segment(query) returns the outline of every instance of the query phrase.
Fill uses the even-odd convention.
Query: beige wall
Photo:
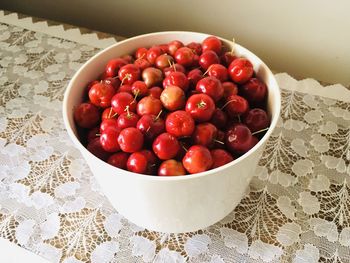
[[[184,0],[101,0],[97,1],[81,0],[32,0],[28,1],[18,0],[0,0],[0,8],[52,19],[125,36],[131,36],[148,32],[167,30],[187,30],[204,32],[221,36],[230,39],[235,36],[236,41],[250,49],[263,59],[274,70],[281,72],[285,71],[298,78],[311,77],[328,82],[350,85],[350,1],[344,0],[331,1],[321,0],[292,0],[288,1],[278,0],[255,0],[247,1],[223,0],[219,1],[199,0],[194,1]]]

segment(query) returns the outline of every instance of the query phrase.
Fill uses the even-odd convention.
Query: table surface
[[[282,91],[282,113],[277,127],[267,144],[247,193],[235,210],[221,222],[196,232],[177,234],[168,234],[149,231],[133,224],[121,216],[106,199],[79,152],[71,143],[64,128],[61,113],[61,107],[64,90],[71,76],[84,62],[101,49],[115,42],[115,38],[99,38],[94,34],[83,34],[78,30],[57,25],[49,26],[44,22],[33,23],[30,17],[18,18],[17,14],[0,12],[0,224],[0,236],[27,250],[54,262],[76,263],[83,262],[206,262],[214,263],[231,262],[350,262],[350,147],[350,91],[339,84],[324,87],[314,79],[296,80],[286,73],[275,74]]]

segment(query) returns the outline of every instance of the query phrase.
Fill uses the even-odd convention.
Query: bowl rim
[[[269,77],[274,87],[275,105],[275,112],[273,116],[268,130],[255,146],[246,153],[231,162],[219,167],[206,171],[198,173],[178,176],[155,176],[135,173],[115,167],[100,159],[86,149],[75,134],[69,123],[68,117],[68,113],[71,109],[68,106],[68,96],[74,85],[73,85],[83,69],[89,64],[98,59],[98,57],[112,49],[122,44],[135,41],[142,38],[170,34],[181,34],[194,35],[192,34],[202,35],[203,37],[214,36],[214,35],[205,33],[188,31],[163,31],[159,32],[156,32],[144,34],[125,39],[101,50],[89,59],[78,69],[70,80],[64,93],[62,108],[62,110],[64,125],[70,138],[78,149],[88,155],[95,159],[95,161],[99,162],[104,165],[107,165],[116,170],[116,174],[112,176],[132,176],[142,180],[153,181],[173,181],[199,179],[205,176],[209,176],[214,173],[219,173],[238,163],[247,158],[251,155],[266,142],[276,127],[280,115],[281,107],[281,93],[275,77],[268,66],[256,55],[251,51],[235,42],[234,44],[239,47],[240,50],[248,54],[256,59],[264,69]],[[225,43],[232,45],[232,41],[216,36]]]

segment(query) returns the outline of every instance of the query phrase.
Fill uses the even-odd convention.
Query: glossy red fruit
[[[203,52],[205,52],[209,50],[213,51],[217,54],[219,55],[221,52],[222,48],[222,44],[221,40],[214,36],[210,36],[203,40],[202,44],[202,48]]]
[[[117,128],[118,126],[118,122],[116,118],[108,118],[110,119],[106,119],[102,121],[99,128],[99,132],[101,133],[105,131],[110,128]]]
[[[121,85],[118,91],[118,93],[122,92],[126,92],[132,95],[133,95],[132,90],[132,86],[127,84],[123,84],[125,85]]]
[[[165,53],[169,53],[168,44],[161,44],[157,46],[160,47],[163,52]]]
[[[121,67],[118,73],[118,76],[122,83],[123,84],[131,84],[137,80],[139,80],[141,76],[141,72],[140,68],[133,64],[128,64],[126,65]]]
[[[147,166],[146,174],[151,175],[157,175],[157,173],[158,165],[159,161],[155,154],[150,150],[143,150],[139,152],[142,153],[146,158],[148,163]]]
[[[187,77],[189,84],[191,88],[195,88],[199,80],[203,78],[203,73],[200,69],[196,68],[188,72]]]
[[[226,81],[228,78],[228,73],[227,68],[220,64],[212,64],[208,69],[208,75],[214,77],[215,77],[222,82]]]
[[[166,131],[176,137],[182,137],[191,136],[195,128],[195,124],[193,119],[190,114],[185,111],[181,110],[170,113],[167,117],[165,123]]]
[[[234,159],[230,153],[222,149],[214,149],[210,151],[212,157],[213,163],[211,169],[213,169],[224,165],[233,161]]]
[[[110,78],[103,79],[101,82],[105,84],[112,85],[114,87],[115,91],[119,91],[118,90],[120,86],[121,82],[118,78],[114,78],[108,77]]]
[[[161,85],[163,80],[163,73],[160,69],[152,67],[148,67],[142,71],[142,79],[146,84],[149,88],[155,86]]]
[[[173,111],[181,109],[185,107],[186,99],[186,98],[185,94],[183,90],[177,86],[173,86],[169,85],[163,90],[161,94],[160,99],[164,107],[165,108],[170,111]]]
[[[122,67],[128,63],[123,59],[121,58],[117,58],[115,59],[111,59],[107,64],[105,70],[105,77],[113,77],[117,76],[120,69]]]
[[[133,96],[129,93],[125,92],[120,92],[116,94],[112,97],[111,104],[113,111],[120,115],[128,110],[132,112],[135,112],[136,110],[136,103]]]
[[[247,100],[243,97],[238,95],[232,95],[228,97],[225,104],[225,111],[232,117],[239,116],[245,113],[249,110],[249,104]]]
[[[153,151],[157,156],[158,158],[162,160],[166,160],[174,158],[178,153],[180,149],[180,145],[178,140],[172,135],[168,133],[162,133],[155,139],[152,146],[153,150]]]
[[[90,90],[89,91],[89,96],[90,102],[96,106],[100,107],[105,108],[109,107],[111,103],[111,100],[116,91],[115,92],[115,88],[111,85],[106,83],[100,82],[92,86]]]
[[[165,88],[168,86],[177,86],[184,90],[185,91],[187,91],[189,84],[187,77],[184,73],[180,72],[171,72],[163,81],[163,87]]]
[[[152,65],[147,59],[143,58],[140,58],[134,61],[134,65],[136,65],[141,71],[147,68],[152,66]]]
[[[139,119],[139,116],[136,114],[132,112],[124,112],[118,117],[117,121],[117,125],[120,129],[124,129],[130,127],[136,127],[137,123]]]
[[[209,148],[213,147],[217,134],[217,129],[213,124],[209,123],[201,123],[196,126],[194,131],[192,135],[193,144],[205,146],[205,147]]]
[[[117,114],[113,111],[112,107],[111,107],[104,109],[104,110],[101,117],[102,121],[106,119],[117,118],[118,114]]]
[[[146,156],[140,152],[133,152],[129,157],[127,161],[127,170],[131,172],[142,174],[146,174],[148,166],[148,162]]]
[[[174,57],[176,62],[186,67],[190,66],[193,64],[195,56],[194,52],[189,48],[187,47],[180,47],[175,53]]]
[[[90,142],[94,139],[98,137],[99,137],[100,132],[100,128],[99,127],[95,127],[95,128],[90,129],[87,134],[86,139],[87,137],[87,141],[88,143]]]
[[[160,99],[161,94],[163,90],[162,88],[156,86],[154,87],[153,87],[148,90],[148,94],[147,95],[157,99]]]
[[[185,175],[186,173],[186,171],[182,164],[182,162],[177,161],[173,159],[169,159],[161,163],[161,164],[158,170],[158,175],[161,176],[174,176]]]
[[[100,82],[99,80],[94,80],[90,82],[89,82],[86,87],[85,94],[86,92],[87,96],[92,86]]]
[[[176,63],[172,65],[163,69],[164,76],[166,77],[172,72],[180,72],[185,73],[186,71],[185,67],[179,64]]]
[[[238,93],[238,89],[237,85],[232,82],[228,81],[227,82],[223,82],[222,85],[224,89],[224,93],[223,97],[226,98],[232,95],[237,95]]]
[[[128,64],[130,64],[134,62],[134,60],[133,56],[132,56],[128,54],[125,55],[121,57],[121,58],[125,60]]]
[[[224,90],[221,84],[220,80],[214,77],[206,77],[200,80],[199,80],[196,86],[196,90],[200,92],[210,96],[215,102],[219,101],[223,96],[224,92]]]
[[[164,120],[154,115],[143,115],[139,120],[136,127],[143,133],[145,138],[149,141],[151,141],[160,134],[164,132],[165,130],[165,124]]]
[[[165,52],[158,46],[154,46],[150,48],[147,52],[146,57],[149,62],[153,65],[155,64],[157,57],[158,57]]]
[[[105,130],[101,133],[100,139],[101,145],[104,150],[108,152],[116,152],[120,150],[120,147],[117,139],[120,133],[120,129],[117,127],[111,126]]]
[[[218,64],[220,63],[220,60],[217,54],[213,51],[209,50],[202,53],[199,58],[199,64],[202,69],[206,70],[211,66],[209,65]]]
[[[244,120],[243,120],[246,125],[247,125],[251,132],[254,132],[262,130],[267,128],[270,124],[270,120],[266,112],[266,111],[263,110],[258,108],[254,108],[256,109],[251,109],[245,116]]]
[[[89,142],[87,146],[87,150],[97,157],[98,158],[105,161],[110,155],[110,153],[105,151],[102,147],[101,143],[100,142],[100,138],[98,137]]]
[[[174,40],[168,43],[168,51],[171,56],[174,56],[177,50],[180,48],[184,47],[184,45],[181,41],[177,40]]]
[[[230,77],[235,83],[242,84],[248,81],[252,76],[254,72],[253,66],[251,62],[247,59],[245,58],[237,58],[230,64],[228,68],[228,72]]]
[[[196,42],[192,42],[188,44],[185,46],[189,48],[197,55],[200,56],[202,52],[202,45],[200,43]]]
[[[164,54],[160,55],[160,56],[156,58],[155,64],[157,68],[162,69],[163,69],[170,66],[174,63],[174,61],[173,57],[167,54]]]
[[[136,128],[132,127],[128,127],[130,128],[126,128],[121,131],[118,137],[118,142],[120,147],[122,151],[130,153],[136,152],[142,149],[144,140],[143,134]]]
[[[74,111],[74,119],[78,126],[84,128],[91,128],[96,127],[100,120],[100,114],[98,108],[94,105],[90,103],[82,103],[76,107]]]
[[[195,121],[200,122],[205,122],[210,120],[211,119],[215,109],[215,104],[212,98],[209,96],[205,94],[194,94],[187,100],[186,105],[186,112],[188,112]]]
[[[131,90],[134,96],[141,97],[146,96],[148,92],[148,88],[145,82],[143,81],[135,81],[131,86]]]
[[[147,53],[148,49],[144,47],[141,47],[137,49],[135,53],[135,58],[138,59],[142,58],[146,58]]]
[[[232,61],[236,59],[237,57],[230,51],[226,52],[220,57],[221,64],[222,64],[227,67],[232,63]]]
[[[212,158],[210,152],[206,147],[199,145],[195,145],[190,147],[184,157],[182,162],[185,169],[191,174],[199,173],[202,172],[206,171],[210,169],[212,165]]]
[[[123,152],[118,152],[114,154],[113,154],[108,158],[107,162],[112,165],[118,168],[123,169],[127,169],[127,161],[130,155],[130,154]]]
[[[226,113],[220,109],[218,108],[217,107],[214,111],[213,115],[210,121],[213,125],[219,129],[223,129],[227,126],[228,118]]]
[[[243,124],[235,124],[226,132],[225,139],[225,144],[228,150],[229,150],[233,153],[238,154],[243,154],[250,150],[257,142],[256,138],[252,136],[251,132],[247,126]]]
[[[252,78],[242,86],[241,91],[248,101],[252,103],[257,103],[262,102],[266,98],[267,92],[267,87],[263,82],[256,78]]]
[[[137,114],[141,116],[147,114],[156,115],[160,114],[159,113],[162,109],[162,103],[160,100],[150,96],[146,96],[139,101],[137,105]]]

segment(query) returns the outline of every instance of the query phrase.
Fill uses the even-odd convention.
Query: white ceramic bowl
[[[181,232],[194,231],[216,223],[230,213],[241,200],[252,177],[265,143],[275,127],[279,116],[281,103],[279,87],[273,75],[267,66],[256,56],[248,50],[237,44],[234,51],[239,55],[247,58],[254,64],[254,69],[258,77],[268,85],[268,110],[272,121],[270,128],[265,135],[253,149],[234,161],[221,167],[205,172],[191,175],[172,177],[160,177],[137,174],[116,168],[99,159],[89,152],[79,141],[73,117],[73,108],[81,103],[83,91],[89,81],[96,79],[110,59],[134,52],[137,48],[142,46],[149,47],[156,44],[167,43],[173,40],[180,40],[186,44],[193,41],[200,42],[208,36],[207,34],[188,32],[158,32],[134,37],[120,42],[100,52],[89,60],[79,69],[71,80],[65,93],[63,105],[63,116],[66,129],[71,139],[84,157],[107,197],[118,212],[137,225],[156,231],[169,232]],[[222,39],[224,45],[232,46],[232,42]]]

